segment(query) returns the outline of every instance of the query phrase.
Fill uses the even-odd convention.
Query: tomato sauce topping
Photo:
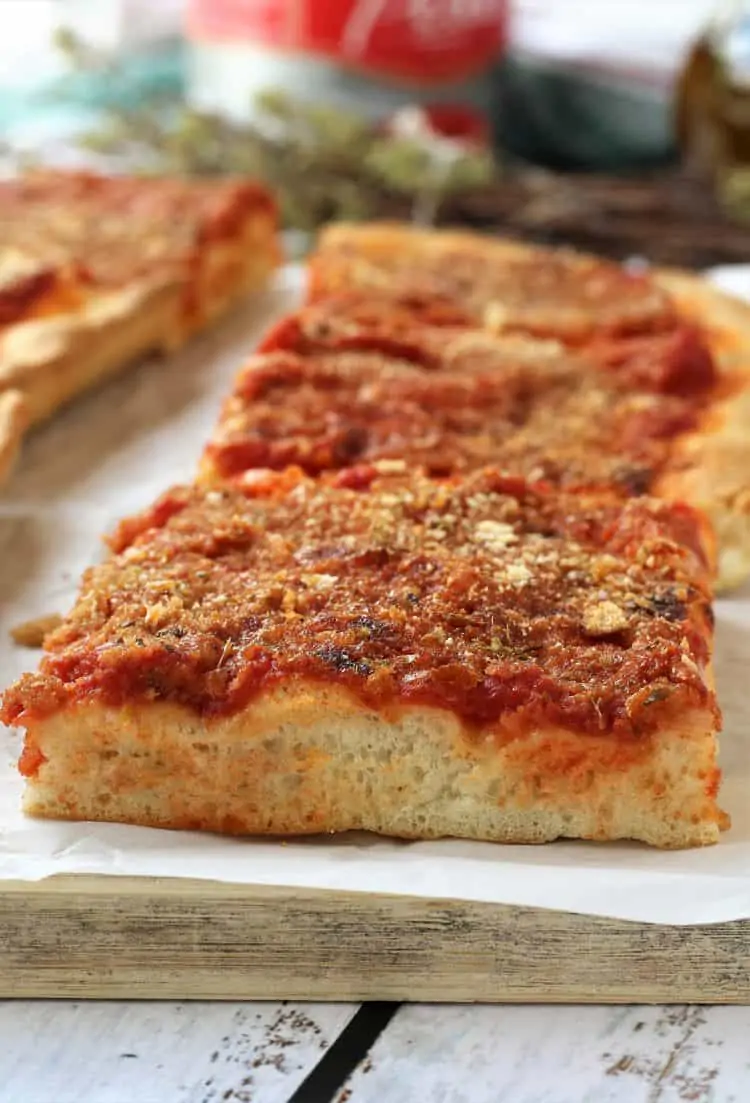
[[[5,694],[1,716],[6,723],[25,723],[87,700],[117,706],[139,701],[174,701],[208,717],[241,711],[263,690],[299,679],[345,686],[367,706],[378,709],[411,703],[451,709],[469,728],[511,724],[521,728],[544,724],[627,739],[641,737],[687,706],[717,710],[705,673],[711,638],[708,572],[700,548],[700,524],[689,509],[643,499],[620,503],[598,497],[560,495],[490,470],[443,482],[360,466],[357,489],[294,474],[266,475],[247,489],[176,489],[113,537],[114,556],[86,572],[77,606],[50,638],[39,675],[27,675]]]
[[[482,330],[446,324],[426,324],[386,301],[348,296],[309,307],[274,328],[261,345],[265,352],[251,359],[239,376],[204,456],[204,469],[211,477],[234,478],[256,468],[280,469],[291,463],[311,474],[384,459],[401,459],[438,476],[491,465],[568,488],[607,486],[624,495],[646,493],[673,457],[675,439],[696,426],[714,379],[712,360],[693,353],[693,334],[663,334],[617,342],[610,339],[584,355],[567,350],[557,343],[518,336],[500,337]],[[689,368],[684,394],[678,388],[678,360]]]
[[[505,331],[519,331],[543,337],[554,337],[573,345],[587,342],[594,334],[625,335],[655,332],[673,326],[676,316],[669,297],[648,277],[608,261],[562,249],[549,249],[500,241],[471,234],[412,231],[408,226],[375,225],[361,227],[344,225],[325,230],[311,262],[309,293],[311,301],[353,289],[372,292],[403,302],[412,297],[431,297],[463,312],[466,321]]]
[[[93,283],[105,287],[119,287],[164,268],[193,263],[207,243],[234,238],[251,212],[264,211],[273,219],[274,203],[265,187],[244,181],[190,181],[178,178],[103,176],[88,172],[44,171],[0,182],[0,235],[6,248],[16,248],[52,264],[80,263]]]

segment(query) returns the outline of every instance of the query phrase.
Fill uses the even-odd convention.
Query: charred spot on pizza
[[[351,655],[347,650],[330,645],[325,645],[314,650],[313,654],[340,674],[354,674],[366,678],[372,674],[373,670],[372,665]]]
[[[382,640],[390,637],[393,633],[393,626],[386,621],[377,619],[365,614],[361,614],[353,619],[352,624],[357,628],[362,630],[366,638],[374,640]]]
[[[344,466],[355,461],[366,452],[368,443],[368,429],[363,426],[350,426],[341,433],[334,443],[332,449],[332,460],[334,466]]]
[[[653,482],[654,473],[652,469],[644,467],[626,467],[616,469],[613,473],[614,482],[623,488],[628,495],[635,497],[647,494]]]
[[[680,596],[675,590],[668,590],[651,597],[649,604],[651,611],[657,616],[663,617],[670,621],[682,621],[686,619],[688,612],[686,601],[687,597],[683,592]]]

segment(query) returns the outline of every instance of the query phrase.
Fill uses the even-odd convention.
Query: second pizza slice
[[[335,225],[324,231],[310,265],[309,298],[323,305],[332,296],[358,291],[363,296],[392,300],[398,312],[428,321],[473,326],[499,334],[550,339],[599,363],[640,362],[637,390],[656,364],[657,390],[667,374],[670,393],[683,398],[693,395],[697,368],[699,378],[706,363],[712,365],[715,383],[694,401],[690,425],[680,432],[668,419],[665,437],[672,439],[670,462],[653,490],[670,498],[687,500],[708,513],[719,540],[719,586],[735,585],[750,575],[750,449],[746,427],[750,416],[750,307],[692,274],[653,269],[637,273],[610,261],[562,249],[544,249],[516,241],[488,238],[472,233],[422,230],[400,225]],[[643,439],[661,431],[644,419]]]
[[[247,480],[256,469],[296,466],[311,474],[339,472],[341,480],[355,479],[361,466],[397,464],[440,477],[493,465],[509,473],[567,490],[597,489],[623,499],[647,493],[705,504],[689,482],[695,475],[685,457],[715,405],[722,383],[711,356],[689,332],[665,333],[600,344],[585,352],[519,335],[504,336],[447,321],[439,308],[431,307],[430,321],[378,297],[345,296],[326,300],[285,319],[267,335],[261,347],[240,372],[200,463],[203,481]]]
[[[23,423],[17,415],[9,428],[0,415],[0,480],[26,427],[45,420],[72,398],[148,353],[174,349],[267,280],[279,257],[274,201],[263,187],[242,180],[194,181],[175,179],[112,177],[83,172],[46,171],[0,182],[0,396],[14,395],[23,404]]]

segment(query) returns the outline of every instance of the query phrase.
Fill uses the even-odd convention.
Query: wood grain
[[[0,1004],[0,1103],[136,1103],[285,1103],[348,1023],[357,1008],[343,1005],[160,1003],[9,1002]]]
[[[336,1096],[336,1103],[409,1103],[416,1098],[464,1103],[726,1103],[743,1101],[750,1097],[750,1066],[747,1037],[750,1026],[750,1009],[721,1007],[584,1007],[431,1007],[404,1006]]]
[[[542,910],[370,894],[297,890],[168,879],[68,876],[35,883],[6,882],[0,891],[0,995],[128,998],[369,1000],[582,1003],[750,1003],[750,922],[675,928],[615,921]]]

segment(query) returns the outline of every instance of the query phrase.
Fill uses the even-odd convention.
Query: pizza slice
[[[674,324],[677,315],[669,294],[647,275],[635,273],[603,259],[563,249],[546,249],[507,239],[492,238],[466,232],[436,231],[389,223],[334,224],[323,231],[310,261],[308,294],[311,300],[354,290],[388,296],[416,309],[436,301],[468,323],[506,332],[519,332],[572,344],[586,343],[594,336],[620,336],[659,331]]]
[[[709,513],[721,536],[719,586],[736,583],[750,564],[742,529],[727,532],[726,521],[743,515],[727,512],[709,476],[711,464],[693,459],[712,439],[710,433],[738,411],[735,395],[695,332],[688,328],[594,344],[574,350],[521,335],[505,336],[453,324],[426,324],[406,310],[374,297],[342,296],[316,303],[277,324],[239,374],[200,463],[203,480],[242,479],[245,472],[294,464],[311,474],[399,460],[439,477],[489,465],[568,490],[603,488],[623,497],[647,494],[688,501]],[[726,434],[715,463],[733,440]],[[736,448],[748,448],[738,431]]]
[[[387,225],[333,226],[323,233],[311,266],[309,296],[325,313],[325,297],[359,290],[363,297],[390,298],[397,314],[424,318],[431,324],[465,324],[484,327],[496,333],[551,339],[597,363],[639,372],[638,386],[651,374],[657,386],[676,395],[702,393],[703,398],[692,398],[698,418],[673,440],[671,457],[650,491],[690,502],[707,513],[719,537],[721,587],[736,586],[750,575],[750,442],[745,429],[750,411],[750,306],[713,288],[705,279],[684,273],[656,270],[635,274],[611,262],[563,250],[552,250],[464,233],[426,231]],[[714,372],[714,386],[706,391],[701,381]]]
[[[440,300],[423,296],[418,304],[391,299],[381,294],[356,291],[332,295],[311,303],[272,326],[258,345],[258,352],[293,351],[302,355],[321,351],[364,350],[375,347],[384,352],[418,362],[424,368],[446,367],[445,340],[453,335],[466,334],[465,343],[472,351],[464,360],[475,367],[480,343],[488,356],[492,349],[505,351],[504,359],[524,360],[531,366],[540,357],[549,362],[554,355],[577,359],[580,370],[585,370],[584,362],[611,371],[624,384],[640,390],[687,395],[707,394],[716,382],[720,368],[699,327],[682,321],[651,333],[616,336],[601,334],[585,344],[571,347],[553,338],[542,338],[518,331],[498,331],[474,325],[461,314]]]
[[[700,517],[688,508],[645,498],[621,503],[597,496],[556,494],[490,470],[447,481],[374,473],[356,489],[288,471],[257,476],[252,486],[175,489],[115,534],[111,559],[87,571],[75,609],[49,638],[39,674],[25,676],[3,697],[2,720],[27,729],[20,769],[26,778],[25,809],[33,815],[207,830],[232,834],[301,834],[361,829],[414,839],[450,836],[511,842],[541,842],[557,838],[635,839],[666,848],[716,843],[725,820],[717,805],[716,735],[720,720],[711,678],[710,538]]]
[[[303,355],[280,350],[252,356],[238,376],[201,461],[201,478],[209,480],[236,479],[259,468],[280,470],[292,464],[312,475],[373,463],[399,461],[404,469],[421,468],[432,475],[442,476],[495,463],[526,472],[541,471],[541,460],[553,461],[555,441],[545,450],[526,433],[527,445],[521,443],[536,390],[542,392],[548,409],[566,394],[577,393],[580,383],[576,364],[554,353],[529,360],[524,343],[504,342],[478,331],[446,330],[441,332],[441,371],[424,370],[421,360],[393,355],[375,343],[354,351],[329,349]],[[573,483],[577,475],[571,470],[565,473]],[[515,452],[519,461],[506,464]]]
[[[251,290],[264,283],[278,259],[275,209],[266,190],[243,181],[198,182],[173,179],[129,178],[51,171],[0,182],[0,392],[21,392],[30,425],[46,419],[70,398],[148,352],[172,349],[212,321]]]
[[[399,357],[374,338],[370,343],[301,353],[279,350],[253,356],[240,373],[202,458],[202,477],[209,480],[236,479],[257,468],[281,469],[294,464],[311,475],[373,463],[401,461],[406,469],[420,468],[434,476],[450,475],[492,464],[510,472],[570,490],[599,487],[624,495],[643,493],[658,483],[670,462],[675,441],[697,422],[701,410],[692,397],[634,388],[631,372],[604,371],[553,346],[501,338],[478,330],[414,327]]]

